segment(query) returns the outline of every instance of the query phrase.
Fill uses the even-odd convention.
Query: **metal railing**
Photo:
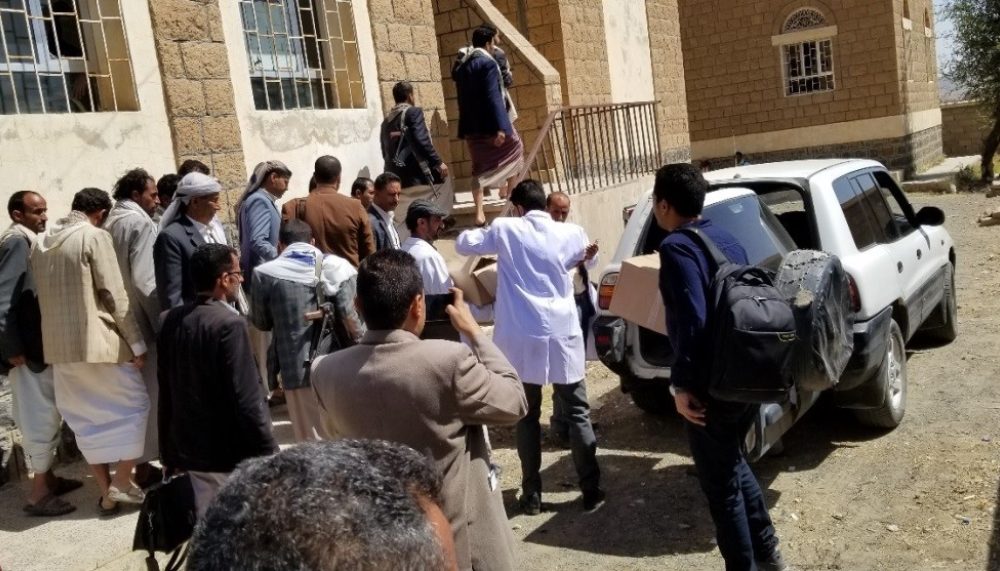
[[[655,101],[630,103],[576,106],[564,107],[549,114],[527,156],[520,179],[532,178],[548,185],[550,190],[577,194],[617,184],[653,173],[660,166],[661,154],[656,117]]]

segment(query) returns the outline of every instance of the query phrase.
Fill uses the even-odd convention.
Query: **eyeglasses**
[[[235,271],[229,271],[224,273],[223,276],[236,275],[242,277],[243,273],[240,269]]]

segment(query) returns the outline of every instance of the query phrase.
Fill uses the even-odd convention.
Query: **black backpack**
[[[686,228],[681,231],[692,237],[714,260],[718,267],[710,287],[704,349],[699,357],[699,366],[708,380],[708,394],[719,401],[746,403],[780,402],[786,400],[794,382],[791,364],[797,340],[795,318],[790,304],[775,286],[773,273],[760,267],[732,263],[705,234],[694,228]]]

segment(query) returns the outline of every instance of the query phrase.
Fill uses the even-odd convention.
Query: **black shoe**
[[[539,493],[533,493],[529,494],[523,494],[519,501],[519,503],[523,513],[527,515],[538,515],[541,511],[541,501]]]
[[[599,488],[592,491],[585,491],[583,495],[583,504],[584,510],[589,512],[595,510],[603,504],[606,498],[606,493],[601,489]]]
[[[786,563],[780,550],[776,549],[768,559],[756,561],[759,571],[792,571]]]

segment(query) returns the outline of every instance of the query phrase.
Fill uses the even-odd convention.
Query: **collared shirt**
[[[401,249],[413,256],[422,277],[425,295],[449,294],[449,288],[454,287],[454,283],[449,273],[445,259],[430,243],[418,237],[410,236],[402,244]]]
[[[389,237],[393,248],[398,249],[402,248],[399,235],[396,230],[394,220],[394,212],[387,212],[374,203],[372,203],[372,206],[381,218],[386,221],[387,224]]]
[[[205,242],[206,243],[228,244],[226,238],[218,232],[216,225],[211,222],[208,224],[203,224],[189,217],[188,217]]]

